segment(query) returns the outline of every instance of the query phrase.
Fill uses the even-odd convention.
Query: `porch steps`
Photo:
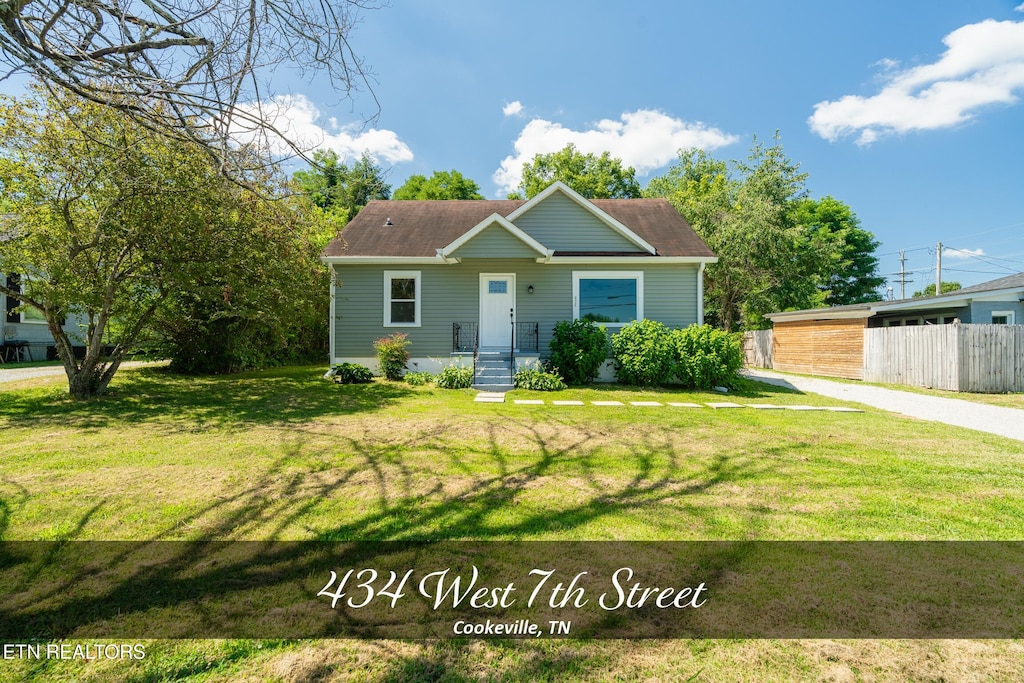
[[[480,350],[476,364],[476,373],[472,387],[479,390],[492,392],[501,391],[507,391],[513,389],[512,376],[511,354],[507,351],[497,351]]]

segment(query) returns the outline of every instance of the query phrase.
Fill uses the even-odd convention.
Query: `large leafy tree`
[[[804,199],[794,205],[794,219],[805,231],[805,239],[814,247],[810,252],[809,271],[817,270],[818,287],[825,293],[825,303],[829,305],[846,305],[880,300],[878,289],[885,284],[885,279],[878,274],[878,258],[874,255],[879,243],[871,232],[863,229],[857,216],[848,205],[830,196],[819,199]]]
[[[395,190],[393,198],[397,200],[479,200],[485,198],[479,191],[479,185],[474,181],[464,176],[458,171],[454,169],[450,171],[434,171],[430,178],[418,174],[410,176],[402,186]]]
[[[667,198],[718,255],[719,262],[708,267],[706,274],[705,301],[707,318],[728,330],[737,326],[756,328],[767,326],[766,313],[877,299],[875,290],[881,283],[873,253],[877,245],[872,234],[862,229],[850,207],[830,197],[817,200],[806,198],[806,174],[787,156],[777,138],[770,147],[755,139],[747,160],[727,163],[698,150],[681,150],[679,160],[666,173],[651,180],[644,195]]]
[[[756,140],[747,160],[729,165],[698,150],[681,151],[678,162],[664,175],[651,180],[644,195],[667,198],[718,255],[719,262],[708,267],[705,291],[707,317],[728,331],[739,325],[750,327],[765,325],[762,314],[813,298],[816,290],[814,283],[802,280],[800,250],[801,236],[789,209],[792,203],[803,196],[806,175],[786,156],[779,142],[769,147]]]
[[[298,220],[295,208],[267,204],[262,198],[225,179],[204,149],[188,142],[157,135],[109,108],[71,96],[38,92],[35,98],[0,100],[0,187],[7,202],[8,238],[0,242],[0,271],[24,274],[20,289],[0,288],[45,319],[65,370],[71,395],[80,399],[104,393],[124,357],[150,340],[156,321],[167,318],[169,304],[200,295],[223,304],[210,312],[224,318],[241,313],[252,321],[277,313],[268,303],[279,286],[274,279],[299,250],[288,231],[306,222]],[[83,317],[83,329],[68,334],[61,325],[65,316]],[[274,191],[267,178],[249,177],[249,182]],[[245,291],[245,284],[260,284],[267,290],[259,294]],[[73,348],[84,346],[84,355],[77,358]],[[266,211],[278,212],[272,221]]]
[[[369,0],[14,0],[0,3],[0,61],[9,73],[22,72],[32,75],[48,87],[68,92],[131,117],[139,125],[175,138],[192,140],[214,156],[224,171],[236,174],[237,157],[230,154],[232,137],[240,132],[280,135],[271,118],[252,104],[270,90],[267,81],[280,64],[291,64],[308,75],[326,74],[332,92],[343,97],[369,87],[366,69],[348,40],[362,10],[380,6]]]
[[[314,165],[309,169],[296,172],[292,179],[300,191],[325,213],[330,220],[340,228],[346,224],[372,199],[390,199],[391,187],[386,181],[384,171],[366,154],[350,165],[344,163],[334,151],[319,150],[314,155]]]
[[[607,151],[598,156],[591,153],[583,154],[572,143],[562,149],[554,153],[536,155],[531,162],[524,164],[522,178],[518,193],[513,193],[510,198],[532,198],[556,181],[561,181],[587,199],[618,198],[636,198],[642,196],[641,189],[635,177],[636,173],[632,167],[623,167],[621,159],[611,157]]]

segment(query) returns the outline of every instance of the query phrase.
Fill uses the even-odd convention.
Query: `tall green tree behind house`
[[[430,178],[418,174],[410,176],[403,185],[396,189],[393,196],[394,200],[481,200],[485,198],[479,191],[479,185],[474,181],[464,176],[458,171],[454,169],[450,171],[434,171]]]
[[[327,218],[340,229],[360,211],[371,199],[391,199],[391,186],[386,182],[384,170],[366,154],[350,165],[343,162],[335,151],[329,150],[320,150],[314,153],[313,165],[310,169],[294,172],[293,180],[300,192],[306,194],[312,202],[322,210]]]
[[[813,200],[806,198],[806,174],[786,155],[778,139],[770,147],[755,139],[747,160],[727,163],[698,150],[682,150],[677,163],[650,181],[643,195],[667,198],[720,258],[706,270],[705,309],[707,320],[728,330],[738,327],[753,329],[769,325],[763,315],[772,311],[811,308],[872,296],[880,281],[873,252],[877,244],[870,233],[861,229],[855,215],[846,205],[831,198]]]
[[[826,293],[825,303],[829,305],[843,305],[876,301],[880,300],[879,288],[885,284],[885,279],[878,274],[878,258],[874,255],[879,243],[871,232],[863,229],[857,216],[848,205],[830,196],[819,199],[805,199],[797,203],[794,208],[795,221],[806,230],[806,239],[821,246],[811,252],[818,261],[808,266],[819,270],[820,286]]]
[[[583,154],[572,143],[562,149],[554,153],[536,155],[531,162],[524,164],[522,179],[517,193],[510,194],[509,198],[532,198],[556,181],[560,181],[584,197],[591,199],[614,198],[637,198],[642,196],[641,188],[635,177],[636,173],[632,167],[623,167],[621,159],[611,157],[607,151],[598,156],[591,153]]]
[[[175,310],[202,309],[204,318],[225,325],[219,332],[243,337],[248,329],[293,320],[308,304],[300,298],[312,287],[302,272],[287,280],[289,271],[318,263],[310,258],[313,223],[304,218],[302,206],[272,203],[226,179],[201,146],[160,136],[106,107],[64,94],[58,95],[37,89],[31,98],[0,100],[0,187],[8,203],[11,231],[0,244],[0,271],[24,274],[21,291],[1,290],[44,317],[66,373],[71,396],[82,399],[104,393],[124,357],[151,342],[156,329],[166,341]],[[83,329],[68,334],[60,323],[65,316],[82,316]],[[271,178],[249,177],[247,181],[272,194],[276,189]],[[72,348],[85,346],[84,357],[76,358]]]
[[[926,296],[932,296],[936,294],[935,283],[930,283],[921,290],[915,291],[911,297],[916,298]],[[961,283],[957,281],[942,281],[941,286],[941,294],[952,292],[962,288]]]
[[[787,304],[805,299],[817,290],[797,277],[799,236],[789,211],[790,204],[803,195],[806,176],[785,154],[780,144],[768,147],[756,140],[747,160],[730,165],[698,150],[681,151],[678,162],[663,175],[650,181],[644,196],[667,198],[720,258],[706,270],[705,309],[708,320],[730,331],[738,326],[755,327],[765,325],[763,314]]]

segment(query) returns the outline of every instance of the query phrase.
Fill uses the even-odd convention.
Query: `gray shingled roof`
[[[907,309],[907,303],[915,304],[914,308],[927,308],[929,304],[960,298],[970,299],[971,295],[1002,290],[1024,288],[1024,272],[1022,272],[942,294],[889,301],[818,308],[769,314],[768,317],[773,319],[777,316],[784,319],[793,316],[803,316],[810,313],[818,314],[827,317],[832,314],[851,313],[855,311],[871,312],[866,317],[892,309]]]
[[[974,293],[1024,287],[1024,272],[1012,275],[987,282],[963,288],[946,294],[955,294]]]
[[[493,213],[506,217],[527,202],[520,200],[453,200],[431,201],[409,200],[373,200],[345,227],[343,234],[330,242],[323,253],[327,257],[362,256],[434,257],[437,249],[447,246]],[[669,202],[663,199],[608,199],[589,201],[656,248],[658,256],[714,257],[713,253]],[[392,225],[384,225],[389,218]]]

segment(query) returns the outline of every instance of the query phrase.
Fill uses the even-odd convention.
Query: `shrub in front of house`
[[[434,381],[435,377],[433,374],[423,371],[413,371],[405,373],[403,380],[412,386],[424,386]]]
[[[640,386],[653,386],[667,383],[672,377],[674,364],[670,330],[661,322],[645,319],[627,325],[611,337],[612,354],[615,364],[615,374],[618,381],[625,384]]]
[[[369,383],[373,381],[373,375],[370,369],[364,366],[353,363],[344,363],[337,365],[333,365],[329,373],[336,383],[345,384],[356,384]]]
[[[717,386],[735,387],[739,377],[738,373],[743,363],[742,347],[739,335],[728,333],[706,325],[692,325],[686,328],[673,330],[670,335],[671,344],[674,354],[674,375],[684,386],[701,389],[711,389]]]
[[[518,389],[541,391],[561,391],[568,387],[557,369],[546,370],[539,366],[519,368],[514,375],[513,382],[514,387]]]
[[[394,333],[386,337],[377,340],[373,343],[381,373],[387,380],[401,380],[410,356],[407,348],[410,343],[405,333]]]
[[[473,368],[456,365],[447,365],[435,377],[436,387],[447,389],[457,389],[468,388],[472,385],[473,377]]]
[[[560,321],[555,325],[550,345],[550,362],[553,367],[557,367],[565,382],[572,385],[588,384],[596,380],[600,368],[608,356],[609,344],[605,328],[587,320],[576,320],[572,321]]]

